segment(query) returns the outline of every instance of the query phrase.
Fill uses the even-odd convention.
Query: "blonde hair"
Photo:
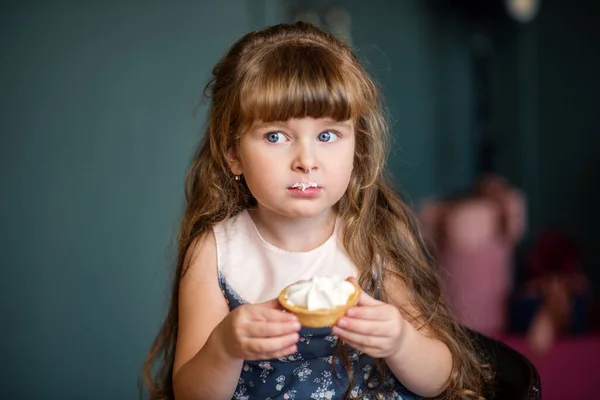
[[[143,374],[152,399],[173,399],[172,370],[177,334],[179,282],[187,267],[184,262],[186,252],[193,241],[212,229],[215,224],[255,205],[255,200],[244,183],[233,179],[227,160],[227,151],[236,149],[239,138],[255,120],[282,121],[292,118],[312,117],[354,121],[356,130],[354,169],[346,193],[336,206],[342,222],[343,244],[359,271],[359,284],[373,293],[377,287],[379,299],[393,303],[392,297],[380,282],[392,276],[402,281],[409,293],[412,307],[430,332],[448,346],[453,356],[453,366],[448,388],[440,397],[450,399],[479,397],[490,375],[477,354],[466,331],[453,319],[443,299],[440,282],[423,242],[413,213],[386,181],[384,174],[388,128],[378,89],[345,43],[307,23],[299,22],[294,24],[282,24],[247,34],[234,44],[213,69],[213,76],[206,89],[211,102],[206,132],[187,176],[186,187],[187,206],[180,226],[178,255],[169,313],[146,359]],[[158,372],[151,373],[156,361],[160,361]],[[348,357],[343,354],[344,364],[351,369]]]

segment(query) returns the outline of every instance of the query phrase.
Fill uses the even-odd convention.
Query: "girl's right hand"
[[[302,328],[295,315],[283,312],[277,298],[263,303],[241,305],[231,312],[227,316],[218,326],[218,335],[221,339],[225,350],[231,357],[248,360],[262,360],[278,358],[295,353],[297,349],[296,345],[299,339],[298,331]]]

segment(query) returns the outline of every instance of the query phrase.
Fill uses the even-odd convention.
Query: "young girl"
[[[440,284],[426,254],[414,217],[383,177],[387,129],[376,86],[344,43],[309,24],[299,22],[249,33],[236,43],[215,67],[209,89],[211,105],[205,136],[189,172],[186,187],[187,207],[180,230],[179,251],[171,308],[146,362],[144,374],[152,399],[322,399],[363,398],[415,399],[421,397],[480,398],[487,375],[467,335],[451,316],[441,296]],[[275,298],[287,284],[318,275],[334,275],[355,278],[364,291],[357,306],[352,308],[332,328],[302,328],[293,314],[284,312]],[[162,363],[156,374],[151,373],[158,358]]]

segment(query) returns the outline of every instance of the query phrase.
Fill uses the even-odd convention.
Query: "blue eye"
[[[333,142],[337,140],[338,139],[338,135],[336,133],[329,131],[325,131],[321,133],[320,133],[318,137],[319,141],[324,142]]]
[[[285,139],[285,136],[280,132],[271,132],[266,135],[267,142],[268,141],[272,143],[277,143]]]

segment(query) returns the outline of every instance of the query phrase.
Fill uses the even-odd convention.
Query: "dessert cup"
[[[354,287],[354,292],[349,296],[347,301],[345,304],[336,306],[332,308],[323,308],[311,310],[305,307],[289,303],[287,299],[287,289],[296,283],[292,284],[284,288],[279,294],[278,299],[283,308],[297,316],[298,319],[301,324],[306,327],[324,327],[334,325],[338,319],[344,315],[347,309],[357,304],[360,296],[361,290],[356,284],[350,282]]]

